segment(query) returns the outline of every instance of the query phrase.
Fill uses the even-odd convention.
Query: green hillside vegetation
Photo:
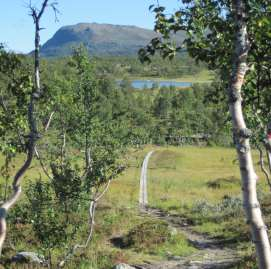
[[[144,74],[139,72],[140,63],[136,58],[118,57],[104,58],[95,58],[90,60],[95,66],[95,75],[100,87],[102,96],[100,105],[104,115],[106,115],[110,118],[115,117],[120,118],[126,127],[123,131],[126,135],[130,143],[137,144],[152,143],[163,144],[167,143],[172,144],[178,144],[178,137],[196,134],[205,134],[210,136],[209,143],[219,143],[225,145],[229,145],[231,140],[229,133],[229,126],[224,124],[227,118],[225,113],[226,107],[219,104],[214,104],[211,99],[212,93],[217,89],[218,85],[209,83],[205,84],[195,84],[190,88],[180,90],[173,87],[168,88],[164,87],[158,89],[156,85],[150,90],[136,90],[132,89],[130,76],[139,76]],[[72,90],[72,83],[76,78],[76,74],[71,63],[71,58],[61,58],[63,59],[51,60],[43,59],[41,63],[41,78],[45,83],[45,87],[51,90],[52,94],[58,91],[65,85],[67,98]],[[182,58],[162,64],[162,59],[158,58],[150,65],[146,65],[146,70],[145,75],[148,75],[147,68],[151,74],[153,67],[159,69],[163,66],[168,70],[163,73],[169,77],[174,77],[175,67],[180,67],[185,64],[190,65],[190,69],[183,74],[191,78],[194,73],[205,78],[210,75],[201,65],[197,65],[188,57],[184,55]],[[30,57],[20,56],[27,71],[32,69],[32,63]],[[121,77],[122,74],[123,81],[119,86],[115,79]],[[134,66],[139,66],[133,71],[125,70],[129,65],[132,70]],[[115,68],[117,61],[121,67],[120,69]],[[6,90],[3,84],[2,93]],[[1,82],[4,83],[4,77]]]
[[[150,79],[155,81],[164,80],[180,81],[196,83],[199,82],[211,82],[215,75],[215,73],[208,70],[205,65],[201,63],[197,63],[185,53],[183,53],[173,60],[166,60],[156,56],[151,63],[142,64],[136,56],[110,56],[96,57],[90,56],[96,63],[97,67],[100,71],[102,73],[108,74],[120,80],[125,79],[130,81],[136,79]],[[57,72],[61,73],[70,72],[66,70],[69,61],[69,57],[61,57],[63,58],[51,59],[42,59],[44,66],[44,72]]]
[[[149,80],[159,83],[159,81],[163,81],[182,82],[191,82],[192,84],[199,83],[211,83],[212,81],[215,77],[215,73],[205,69],[197,71],[194,75],[192,74],[186,74],[186,72],[185,71],[183,75],[177,77],[173,76],[155,77],[150,76],[146,77],[142,76],[130,76],[128,73],[128,79],[129,81],[136,80]]]
[[[210,81],[212,77],[212,73],[209,72],[204,64],[200,63],[197,63],[185,53],[181,53],[179,56],[172,60],[166,60],[159,57],[154,58],[151,63],[141,64],[137,57],[107,57],[97,58],[97,61],[102,70],[106,71],[121,79],[126,76],[130,79],[155,79],[159,80],[164,79],[172,79],[175,81],[190,81],[194,82],[201,81]]]

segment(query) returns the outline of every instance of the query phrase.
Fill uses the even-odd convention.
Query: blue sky
[[[75,24],[81,22],[93,22],[102,23],[123,24],[134,25],[152,29],[154,20],[153,15],[147,8],[157,0],[58,0],[58,8],[61,13],[59,16],[59,22],[55,22],[53,12],[48,10],[42,19],[41,26],[47,28],[41,32],[41,42],[42,44],[50,38],[62,26]],[[4,42],[7,48],[19,52],[30,52],[33,48],[33,33],[34,29],[32,19],[28,14],[27,6],[30,0],[0,0],[1,13],[0,20],[0,42]],[[166,5],[169,11],[175,10],[178,6],[178,0],[160,0],[160,5]],[[32,0],[32,4],[40,4],[42,0]]]

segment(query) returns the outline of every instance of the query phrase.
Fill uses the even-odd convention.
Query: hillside
[[[45,43],[41,48],[41,55],[44,57],[57,57],[69,55],[72,51],[72,47],[77,46],[80,44],[84,44],[88,49],[90,54],[95,55],[135,55],[139,49],[150,43],[148,42],[157,35],[154,31],[134,26],[120,25],[89,23],[80,23],[75,25],[61,27],[54,35],[54,36]],[[179,41],[183,40],[183,33],[179,33],[174,39]]]

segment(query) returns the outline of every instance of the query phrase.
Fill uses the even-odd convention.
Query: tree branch
[[[31,11],[31,15],[33,18],[35,26],[35,54],[34,58],[35,62],[35,83],[31,93],[30,101],[28,107],[28,119],[29,131],[27,147],[27,157],[25,162],[17,172],[13,180],[12,187],[13,185],[13,193],[9,199],[0,207],[0,256],[6,236],[6,216],[8,211],[16,202],[19,198],[21,193],[21,181],[25,173],[30,166],[32,162],[35,149],[35,144],[39,137],[37,127],[35,115],[35,104],[39,97],[40,89],[40,81],[39,58],[39,52],[40,40],[39,33],[40,29],[39,26],[39,22],[49,0],[44,0],[42,6],[41,11],[37,14],[36,9],[32,7],[31,2],[29,7]]]
[[[35,153],[35,154],[40,163],[40,164],[42,168],[42,169],[47,177],[52,180],[52,178],[46,168],[43,162],[42,158],[39,153],[36,145],[34,149]]]
[[[259,152],[260,162],[261,169],[262,171],[265,175],[268,185],[271,191],[271,183],[270,174],[267,170],[264,165],[263,150],[259,147],[261,146],[257,146]]]
[[[83,248],[87,248],[88,245],[92,238],[93,233],[94,229],[95,219],[95,215],[96,205],[100,199],[104,196],[108,189],[113,179],[114,178],[124,170],[126,168],[123,166],[119,166],[108,179],[108,181],[103,191],[99,194],[96,193],[94,199],[90,199],[89,214],[89,231],[87,239],[84,244],[78,244],[74,245],[66,255],[62,261],[57,265],[61,268],[66,264],[66,263],[75,253],[77,249]]]
[[[78,249],[83,248],[87,248],[88,245],[92,238],[93,233],[94,229],[95,220],[95,216],[96,202],[92,200],[90,203],[89,210],[89,217],[90,215],[89,221],[89,225],[90,225],[89,229],[89,233],[87,239],[84,244],[77,244],[72,247],[61,262],[59,262],[58,267],[63,268],[66,263],[75,253]]]
[[[51,112],[48,120],[45,126],[44,131],[47,132],[49,128],[53,117],[55,113],[55,111]]]

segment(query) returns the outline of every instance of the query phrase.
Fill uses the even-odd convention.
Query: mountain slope
[[[59,29],[52,38],[45,43],[41,48],[41,55],[44,57],[58,57],[68,55],[70,55],[73,47],[83,44],[86,46],[90,54],[95,55],[135,55],[139,49],[150,43],[148,42],[157,35],[154,31],[134,26],[88,23],[80,23],[78,24],[69,26],[65,26]],[[183,40],[183,33],[179,33],[175,39],[179,41]]]

